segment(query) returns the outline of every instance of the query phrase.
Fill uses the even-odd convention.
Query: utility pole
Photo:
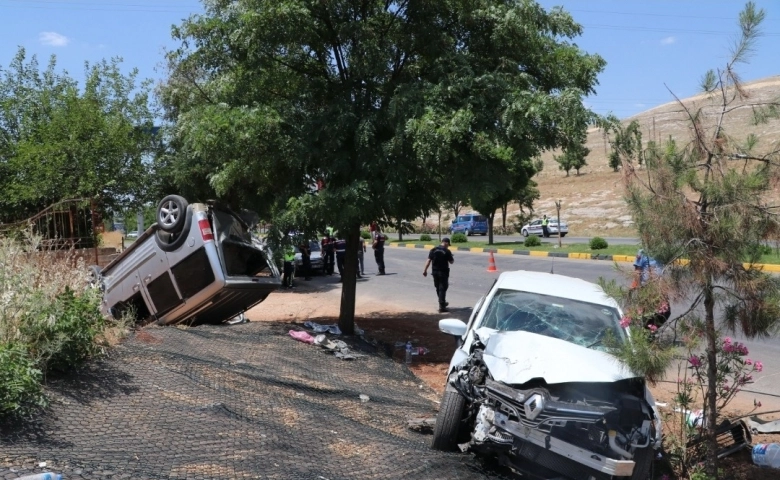
[[[561,204],[562,204],[561,200],[557,200],[555,201],[558,231],[558,247],[560,248],[562,247],[561,232],[561,225],[562,221],[560,216]]]

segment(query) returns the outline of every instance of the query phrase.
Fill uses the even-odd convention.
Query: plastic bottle
[[[412,363],[412,345],[410,341],[406,343],[405,362],[408,365]]]
[[[780,445],[774,443],[769,444],[757,444],[753,447],[752,454],[752,458],[755,465],[762,467],[780,469]]]
[[[46,473],[41,473],[37,474],[29,475],[17,478],[16,480],[62,480],[62,475],[49,472],[44,472]]]

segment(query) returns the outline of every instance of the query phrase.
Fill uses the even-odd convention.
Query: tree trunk
[[[706,473],[716,480],[718,476],[717,469],[717,450],[718,446],[716,433],[717,409],[717,355],[718,339],[714,316],[714,310],[715,302],[712,285],[708,283],[705,288],[704,296],[706,349],[707,363],[708,389],[705,405],[706,437],[707,445],[705,461],[705,467]]]
[[[400,219],[397,222],[397,226],[398,238],[399,242],[403,241],[402,222]]]
[[[338,324],[340,329],[344,335],[354,335],[354,323],[356,299],[356,277],[358,270],[358,253],[360,234],[360,226],[356,225],[347,229],[346,238],[346,248],[344,269],[344,273],[342,277],[342,289],[339,320]]]
[[[461,202],[456,202],[456,203],[452,205],[455,218],[457,221],[457,218],[459,214],[459,212],[462,206]]]
[[[488,216],[487,214],[488,224],[488,244],[491,245],[493,244],[493,228],[495,213],[495,211],[492,211]]]
[[[502,207],[502,227],[505,231],[506,227],[506,222],[508,206],[508,203],[505,203]]]

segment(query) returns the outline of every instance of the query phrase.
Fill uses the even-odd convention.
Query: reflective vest
[[[294,261],[295,257],[295,253],[293,248],[288,246],[285,250],[284,257],[284,261],[286,262],[290,262]]]
[[[545,226],[547,226],[549,221],[547,218],[544,218],[542,221],[542,225]]]

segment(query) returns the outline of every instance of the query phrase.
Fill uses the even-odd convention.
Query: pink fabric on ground
[[[293,338],[304,343],[313,344],[315,339],[308,333],[304,331],[300,331],[290,330],[289,335]]]

